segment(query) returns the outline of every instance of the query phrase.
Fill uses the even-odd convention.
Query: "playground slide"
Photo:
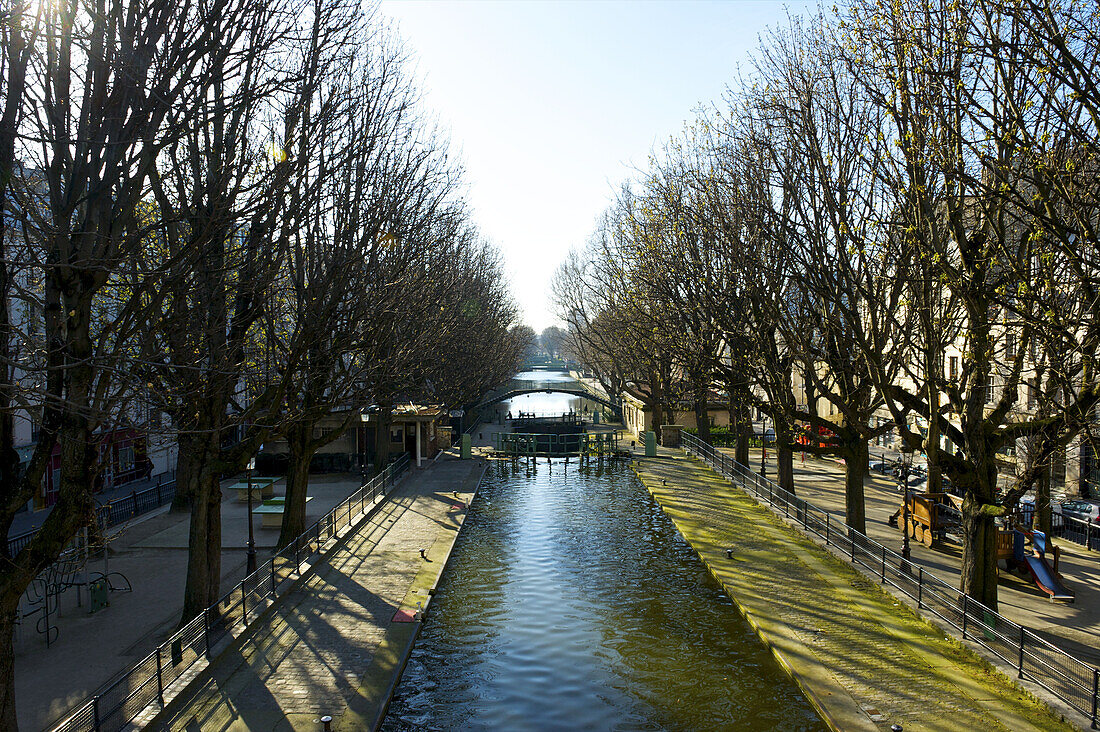
[[[1026,556],[1026,561],[1031,574],[1036,585],[1053,599],[1057,600],[1074,601],[1074,595],[1058,581],[1052,570],[1043,558],[1031,556]]]

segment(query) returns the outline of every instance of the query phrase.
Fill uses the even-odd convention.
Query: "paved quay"
[[[84,587],[71,587],[60,595],[58,611],[51,613],[50,622],[57,635],[48,648],[32,617],[15,633],[16,695],[20,729],[37,730],[50,727],[109,680],[137,664],[173,633],[183,608],[184,579],[187,562],[189,513],[171,513],[167,505],[109,529],[110,550],[106,561],[95,557],[86,564],[88,572],[112,572],[112,584],[120,589],[109,594],[109,606],[91,614]],[[222,588],[231,587],[245,575],[247,526],[247,507],[230,487],[238,478],[223,481],[222,520]],[[359,475],[330,474],[311,476],[309,494],[315,498],[307,504],[307,522],[314,522],[360,486]],[[263,561],[277,540],[279,530],[259,528],[256,520],[255,540]],[[276,495],[285,493],[285,480],[275,483]],[[132,589],[123,592],[127,582]]]
[[[1074,728],[961,645],[949,639],[879,587],[818,546],[695,459],[661,447],[657,458],[636,459],[635,469],[644,484],[799,685],[827,723],[835,730],[887,730],[895,723],[907,730],[1050,730]]]
[[[426,610],[485,469],[483,460],[461,460],[447,453],[428,468],[413,472],[380,508],[351,533],[298,589],[278,601],[244,638],[229,647],[204,674],[151,721],[149,729],[180,730],[319,730],[322,715],[333,716],[332,730],[373,729],[380,720],[421,624],[416,612]]]
[[[1026,626],[1056,646],[1095,666],[1100,666],[1100,571],[1100,553],[1070,541],[1054,537],[1053,541],[1061,550],[1059,569],[1067,586],[1077,594],[1074,602],[1052,602],[1028,579],[1004,570],[999,571],[999,612],[1014,622]],[[844,520],[844,466],[831,459],[818,459],[807,455],[804,459],[796,452],[794,463],[794,481],[796,495]],[[888,519],[900,506],[900,495],[896,478],[872,471],[865,480],[865,493],[868,536],[883,545],[900,552],[902,536],[899,528],[889,526]],[[961,568],[962,545],[953,541],[938,543],[933,549],[911,539],[911,560],[953,586],[958,587]],[[767,476],[775,480],[775,454],[768,451]],[[755,449],[750,452],[750,464],[755,471],[760,465],[760,451]],[[720,452],[732,458],[733,449],[719,448]]]

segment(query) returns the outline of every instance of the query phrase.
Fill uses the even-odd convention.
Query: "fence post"
[[[1019,650],[1018,659],[1018,678],[1023,679],[1024,675],[1023,669],[1024,659],[1025,629],[1022,625],[1020,628]]]
[[[968,617],[968,595],[964,594],[963,597],[963,613],[962,634],[964,641],[967,637]]]
[[[1092,730],[1097,729],[1097,699],[1100,699],[1100,669],[1092,668]]]
[[[918,567],[918,593],[917,600],[918,610],[922,608],[923,575],[923,567]],[[903,562],[908,560],[903,560]]]
[[[1093,669],[1092,710],[1092,728],[1095,729],[1098,727],[1098,698],[1100,698],[1100,669]]]
[[[278,554],[272,556],[271,560],[271,571],[272,593],[273,597],[277,597],[277,584],[276,580],[275,559],[277,558]]]
[[[855,538],[857,534],[853,530],[849,529],[848,537],[850,544],[850,560],[853,565],[855,564],[855,557],[856,551]]]
[[[101,726],[99,708],[99,696],[97,695],[92,698],[93,716],[93,724],[95,732],[100,732]],[[1094,703],[1094,710],[1095,708],[1095,701]],[[1094,717],[1095,719],[1095,712]]]
[[[248,623],[247,612],[247,593],[243,579],[240,585],[242,592],[242,618],[243,626],[247,627]]]
[[[162,664],[161,647],[159,644],[156,649],[156,673],[158,693],[158,698],[161,708],[164,709],[163,683],[162,678]]]
[[[826,512],[826,530],[825,532],[826,544],[827,546],[831,543],[830,535],[831,527],[830,514]]]
[[[295,555],[296,575],[300,576],[301,573],[300,568],[300,537],[296,537],[294,544],[295,550]]]
[[[886,549],[883,545],[882,550],[882,558],[881,563],[880,582],[885,585],[886,563]]]

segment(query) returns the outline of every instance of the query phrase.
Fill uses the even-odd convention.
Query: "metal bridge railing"
[[[385,501],[386,491],[410,467],[407,453],[387,467],[385,471],[363,485],[279,552],[238,583],[218,601],[173,635],[139,663],[100,689],[53,728],[54,732],[113,732],[127,728],[152,705],[160,710],[205,667],[222,645],[244,634],[276,599],[284,595],[342,531],[364,516],[371,514]]]
[[[857,568],[902,592],[915,602],[920,613],[933,615],[961,634],[962,638],[977,643],[1014,669],[1019,678],[1031,680],[1089,719],[1093,729],[1098,729],[1098,704],[1100,700],[1100,670],[1051,644],[1030,630],[993,611],[936,576],[865,535],[851,529],[827,511],[799,498],[772,481],[759,475],[690,434],[681,435],[684,452],[698,456],[724,478],[801,527],[803,531],[833,546]]]

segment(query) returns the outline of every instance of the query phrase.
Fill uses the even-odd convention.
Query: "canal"
[[[492,460],[389,709],[382,730],[543,730],[560,728],[642,730],[819,730],[825,728],[799,690],[771,656],[673,525],[624,462],[591,461],[583,466],[575,459],[537,462]],[[576,406],[576,399],[560,394],[522,396],[524,412],[550,413]]]

